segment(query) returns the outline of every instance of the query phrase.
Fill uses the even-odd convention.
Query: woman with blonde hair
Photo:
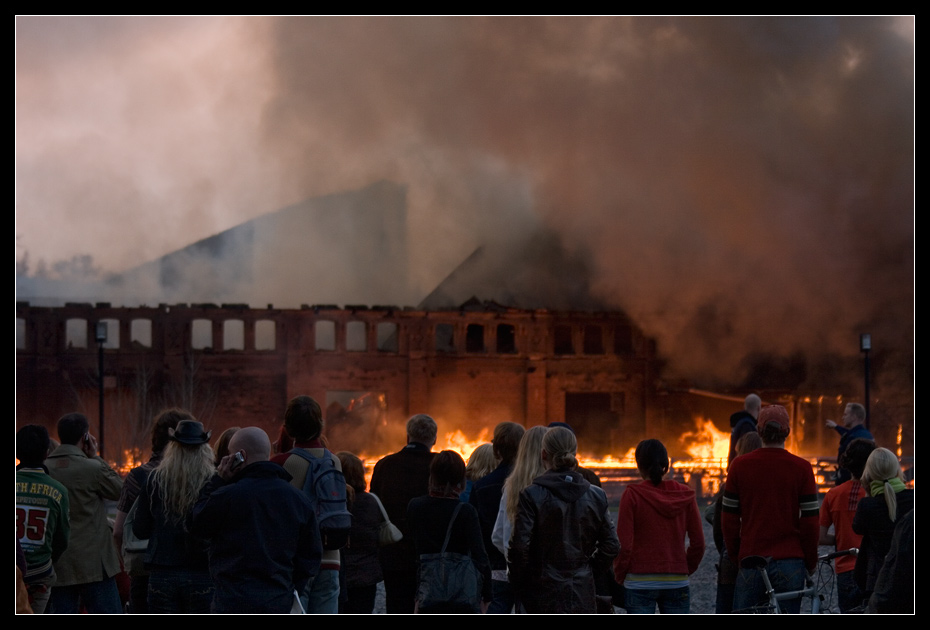
[[[536,426],[527,430],[521,439],[518,449],[513,470],[506,480],[503,489],[498,515],[492,533],[492,542],[507,558],[513,522],[518,509],[520,493],[546,470],[542,458],[542,444],[543,438],[549,429],[543,426]]]
[[[855,568],[856,580],[867,601],[871,594],[885,557],[890,549],[895,526],[914,506],[914,491],[906,488],[900,463],[894,453],[884,448],[877,448],[869,455],[860,482],[868,495],[859,501],[853,523],[853,530],[863,537]]]
[[[466,466],[466,488],[459,497],[462,502],[468,503],[470,494],[474,483],[492,472],[498,466],[498,461],[494,454],[492,443],[483,443],[474,450],[469,457]]]
[[[210,433],[204,431],[203,424],[194,420],[182,420],[174,430],[169,430],[170,440],[159,465],[149,476],[140,495],[132,531],[137,538],[150,540],[145,555],[145,566],[150,572],[148,596],[148,612],[153,613],[209,613],[213,594],[213,584],[208,571],[207,548],[205,542],[187,533],[186,523],[203,487],[215,473],[214,453],[209,444]]]
[[[517,514],[514,521],[509,556],[511,580],[516,594],[528,613],[596,613],[595,574],[606,569],[619,551],[620,546],[608,515],[607,498],[603,490],[588,483],[577,469],[577,442],[571,430],[554,426],[543,437],[542,457],[546,472],[538,477],[520,493]]]

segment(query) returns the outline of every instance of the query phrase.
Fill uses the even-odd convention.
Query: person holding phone
[[[318,572],[322,555],[320,532],[311,502],[304,494],[289,483],[290,476],[281,466],[270,461],[271,443],[266,433],[260,427],[246,427],[236,432],[229,444],[230,454],[223,458],[215,474],[201,492],[190,519],[190,533],[209,540],[209,568],[215,589],[211,609],[212,613],[286,613],[291,610],[296,596]]]
[[[115,579],[120,570],[120,564],[107,517],[105,501],[119,499],[123,482],[117,473],[97,453],[97,440],[89,431],[89,422],[82,413],[70,413],[59,419],[57,429],[61,445],[44,461],[50,476],[68,489],[71,533],[68,548],[55,564],[56,582],[49,600],[49,613],[78,613],[81,600],[89,613],[123,613]]]

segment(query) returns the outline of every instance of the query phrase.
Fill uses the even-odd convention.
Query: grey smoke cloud
[[[745,375],[742,357],[755,353],[855,356],[855,335],[868,327],[884,346],[895,348],[904,369],[913,359],[914,18],[706,18],[19,18],[17,22],[17,247],[34,258],[55,260],[89,252],[103,268],[120,271],[287,204],[388,179],[407,185],[412,295],[424,295],[479,244],[503,247],[536,230],[552,230],[569,254],[587,260],[595,299],[626,310],[650,333],[680,372],[737,380]]]

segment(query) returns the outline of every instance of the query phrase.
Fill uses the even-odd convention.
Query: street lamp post
[[[96,325],[95,336],[98,346],[98,388],[99,432],[98,449],[100,457],[104,457],[104,344],[106,343],[108,335],[108,324],[104,321],[98,321]]]
[[[866,412],[866,419],[865,423],[866,429],[870,429],[870,403],[869,372],[869,352],[871,349],[871,335],[867,333],[860,334],[860,349],[864,354],[864,404]]]

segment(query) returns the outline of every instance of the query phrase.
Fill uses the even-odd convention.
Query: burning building
[[[324,404],[331,447],[377,456],[402,444],[404,419],[423,410],[437,417],[450,445],[466,454],[503,419],[528,425],[564,420],[576,429],[583,454],[619,459],[644,436],[664,439],[673,457],[698,461],[701,468],[721,468],[717,442],[725,442],[729,414],[741,407],[741,395],[710,397],[660,382],[656,342],[623,312],[595,297],[585,252],[567,251],[558,235],[532,223],[476,247],[423,297],[412,289],[411,274],[425,265],[408,239],[406,187],[383,181],[358,190],[310,199],[254,219],[93,285],[62,281],[52,286],[38,278],[18,277],[17,334],[17,422],[52,423],[60,414],[78,409],[95,418],[100,387],[93,330],[102,321],[109,331],[103,350],[107,456],[145,452],[151,416],[164,405],[188,407],[214,430],[255,423],[276,434],[288,398],[308,393]],[[766,401],[786,404],[792,412],[794,451],[815,454],[835,453],[835,436],[823,428],[823,418],[841,417],[843,396],[799,397],[790,389],[760,392]],[[882,431],[895,433],[899,451],[910,443],[909,424],[884,422]],[[416,308],[351,305],[404,303],[418,301]],[[245,302],[268,305],[264,310],[233,302]],[[316,306],[296,306],[309,295]],[[114,303],[160,305],[114,307]]]
[[[625,451],[642,437],[655,409],[656,347],[624,314],[519,309],[473,300],[454,310],[426,310],[380,306],[307,306],[297,309],[255,309],[239,305],[185,304],[130,308],[74,303],[61,307],[36,307],[23,302],[17,304],[17,421],[49,423],[66,411],[81,409],[96,417],[98,350],[93,333],[98,322],[104,322],[109,331],[103,351],[107,454],[144,446],[152,413],[165,404],[186,406],[216,432],[229,426],[258,424],[276,436],[288,398],[300,394],[312,395],[324,405],[331,448],[372,454],[388,451],[403,441],[403,425],[409,414],[426,411],[435,416],[443,432],[460,431],[466,439],[483,439],[498,421],[509,420],[528,425],[565,420],[577,430],[581,451],[599,455]]]
[[[92,286],[47,289],[74,302],[45,308],[41,285],[20,278],[17,323],[18,421],[50,421],[67,410],[96,409],[98,385],[93,329],[105,321],[110,332],[103,350],[106,418],[112,418],[110,440],[124,448],[142,444],[152,412],[163,405],[184,405],[213,428],[257,423],[274,432],[289,396],[309,393],[325,405],[331,446],[361,452],[384,452],[403,440],[402,425],[409,414],[426,410],[465,440],[474,440],[503,419],[528,424],[567,421],[577,429],[582,450],[600,454],[623,451],[643,435],[653,404],[657,368],[655,344],[624,314],[593,299],[584,259],[565,251],[556,235],[528,225],[502,242],[480,245],[423,298],[410,291],[410,268],[420,262],[407,237],[406,187],[383,180],[358,190],[311,199],[248,221]],[[255,309],[229,301],[294,305],[311,295],[317,306]],[[411,298],[420,301],[416,309],[352,304],[401,304]],[[157,307],[114,307],[112,303],[159,303]]]

